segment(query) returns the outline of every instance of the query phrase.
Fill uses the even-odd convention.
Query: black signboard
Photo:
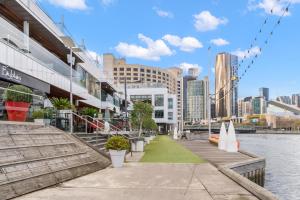
[[[28,75],[24,73],[14,69],[8,66],[1,63],[0,64],[0,79],[3,80],[10,82],[27,86],[31,88],[39,90],[46,93],[50,93],[50,84],[47,83]]]

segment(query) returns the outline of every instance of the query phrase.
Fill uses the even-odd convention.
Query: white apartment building
[[[154,120],[157,124],[161,133],[167,133],[173,130],[177,127],[177,99],[175,94],[169,94],[168,89],[161,85],[148,83],[149,84],[129,84],[127,88],[128,97],[132,102],[137,101],[144,101],[151,102],[154,110],[153,115]]]

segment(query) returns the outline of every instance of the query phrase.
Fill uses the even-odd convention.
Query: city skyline
[[[65,24],[69,31],[73,33],[73,37],[79,42],[84,38],[85,43],[92,54],[101,54],[109,52],[113,53],[119,57],[126,57],[128,62],[148,65],[166,67],[179,66],[185,69],[192,67],[200,67],[200,80],[208,74],[208,65],[211,70],[214,66],[214,58],[217,53],[224,52],[234,53],[243,56],[267,16],[269,22],[264,28],[264,34],[259,38],[257,46],[264,46],[264,39],[277,20],[285,3],[277,3],[273,0],[239,1],[229,5],[228,1],[215,0],[202,3],[193,1],[190,5],[182,2],[160,1],[156,0],[144,2],[134,1],[129,2],[113,0],[100,1],[82,0],[74,1],[74,5],[67,5],[64,1],[42,0],[40,2],[45,10],[56,22],[60,21],[63,14]],[[288,14],[283,19],[280,26],[275,30],[274,34],[260,56],[239,85],[240,90],[239,97],[254,96],[258,87],[269,87],[271,91],[270,98],[275,98],[282,95],[290,95],[294,93],[299,93],[299,81],[297,74],[299,73],[297,49],[300,44],[299,38],[300,30],[294,26],[300,18],[298,1],[293,1]],[[276,4],[273,15],[269,14],[271,4]],[[211,56],[209,61],[207,48],[211,46]],[[215,23],[209,24],[206,19],[211,19]],[[257,52],[257,48],[252,48],[251,52]],[[153,24],[158,29],[153,29]],[[144,16],[140,20],[138,16]],[[213,78],[213,72],[210,77]]]

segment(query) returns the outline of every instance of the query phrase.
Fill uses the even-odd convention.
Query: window
[[[152,73],[155,74],[156,74],[156,70],[153,70]]]
[[[124,73],[120,73],[121,76],[124,76]]]
[[[164,96],[162,95],[155,95],[155,106],[164,106]]]
[[[134,77],[133,80],[138,80],[138,77]]]
[[[143,68],[141,68],[140,71],[143,72],[146,70]]]
[[[131,76],[131,73],[127,73],[127,76]]]
[[[120,71],[124,71],[124,68],[120,68]]]
[[[138,73],[134,73],[134,76],[138,76]]]
[[[147,73],[151,73],[151,70],[147,69]]]
[[[145,74],[141,74],[141,76],[145,76]]]
[[[131,71],[131,68],[128,68],[125,70],[130,71]]]
[[[128,77],[125,79],[130,80],[131,80],[131,77]]]
[[[152,75],[153,78],[156,78],[156,75]]]
[[[114,68],[114,71],[117,71],[117,68]]]
[[[158,71],[158,74],[161,75],[161,73],[162,72]]]
[[[173,99],[172,98],[168,98],[168,109],[173,109]]]
[[[164,111],[162,110],[155,110],[155,118],[159,119],[164,118]]]
[[[114,76],[117,76],[117,73],[114,73]]]
[[[151,81],[151,79],[147,79],[147,81]]]
[[[168,112],[168,120],[173,120],[173,112]]]
[[[137,71],[138,71],[138,68],[135,68],[132,70]]]

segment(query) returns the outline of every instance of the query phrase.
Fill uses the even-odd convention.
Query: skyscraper
[[[182,94],[183,98],[183,119],[184,121],[188,121],[187,114],[188,105],[186,104],[188,104],[187,93],[188,83],[189,81],[193,81],[197,79],[197,77],[196,76],[192,76],[188,75],[189,76],[184,76],[183,79],[183,96]]]
[[[199,121],[207,119],[207,110],[208,90],[208,77],[205,77],[204,80],[191,80],[187,82],[187,121],[193,122],[199,122]]]
[[[298,107],[300,107],[300,94],[293,94],[292,97],[292,105],[294,105]]]
[[[237,84],[238,72],[238,57],[227,53],[220,53],[216,56],[215,73],[215,91],[216,97],[215,95],[216,101],[216,117],[229,117],[238,115],[238,88]]]
[[[259,89],[259,96],[264,97],[266,101],[269,101],[269,88],[265,88],[263,87]]]

